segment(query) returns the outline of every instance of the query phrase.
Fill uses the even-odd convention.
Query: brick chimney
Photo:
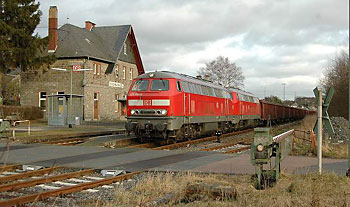
[[[57,13],[58,11],[56,6],[50,6],[49,13],[49,28],[48,26],[49,41],[48,52],[55,52],[56,48],[57,48],[58,36],[57,32],[58,22]]]
[[[90,31],[94,28],[96,24],[90,21],[85,21],[85,29],[89,31]]]

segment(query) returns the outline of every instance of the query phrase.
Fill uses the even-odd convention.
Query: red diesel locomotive
[[[146,139],[163,137],[163,139],[175,141],[195,138],[205,134],[219,131],[223,133],[244,128],[257,126],[267,119],[266,116],[270,116],[269,112],[266,112],[267,105],[263,105],[264,101],[260,103],[258,98],[250,93],[235,89],[227,89],[208,81],[177,73],[164,71],[142,74],[134,79],[128,93],[127,100],[127,115],[126,130],[129,132],[133,131],[138,138],[142,141]],[[262,109],[264,109],[264,117],[262,118]]]

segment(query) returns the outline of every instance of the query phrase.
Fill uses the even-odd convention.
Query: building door
[[[99,118],[99,93],[94,93],[94,100],[93,98],[94,102],[93,117],[94,120],[98,120]]]

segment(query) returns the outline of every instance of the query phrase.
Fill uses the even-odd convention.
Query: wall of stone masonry
[[[96,61],[83,59],[71,59],[69,60],[57,60],[52,66],[52,68],[72,68],[72,65],[81,65],[82,68],[88,68],[93,69],[94,64],[101,64],[101,71],[99,75],[94,73],[94,71],[77,72],[73,72],[73,79],[72,90],[74,94],[84,95],[84,119],[88,121],[93,120],[94,108],[94,93],[99,93],[99,116],[98,120],[122,120],[126,118],[122,114],[121,103],[116,100],[116,98],[121,99],[126,98],[126,95],[131,83],[131,79],[137,76],[137,69],[135,64],[119,61],[117,63],[118,67],[118,71],[114,71],[110,74],[105,74],[108,64]],[[70,94],[70,72],[59,71],[50,69],[45,72],[40,71],[30,72],[21,74],[21,80],[20,101],[22,106],[39,106],[39,91],[46,91],[47,95],[53,94],[57,94],[57,92],[63,92],[66,94]],[[124,78],[124,74],[123,67],[125,67],[125,80]],[[130,68],[132,71],[132,77],[130,77]]]

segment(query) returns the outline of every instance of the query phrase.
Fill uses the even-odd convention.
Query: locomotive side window
[[[153,80],[151,84],[151,90],[154,91],[168,91],[169,89],[169,80]]]
[[[179,81],[177,81],[177,90],[181,92],[181,86]]]
[[[218,95],[218,91],[217,93],[218,89],[214,88],[214,93],[216,97],[220,97]]]
[[[195,91],[194,84],[190,83],[188,83],[190,93],[195,93]]]
[[[215,96],[212,88],[208,87],[207,88],[209,96]]]
[[[202,85],[201,87],[202,91],[202,95],[208,95],[208,92],[207,87]]]
[[[183,81],[182,83],[183,91],[185,92],[189,92],[189,88],[188,83]]]
[[[194,89],[196,94],[201,94],[201,92],[200,88],[198,84],[194,84]]]
[[[247,102],[249,102],[249,97],[245,95],[244,96],[244,100]]]
[[[249,102],[250,102],[254,103],[253,97],[249,96]]]
[[[223,97],[229,99],[230,97],[229,93],[227,91],[223,91]]]
[[[149,80],[137,80],[134,84],[132,88],[132,91],[146,91],[148,88],[149,84]]]
[[[197,84],[195,85],[196,87],[197,94],[202,94],[202,91],[200,85]]]

